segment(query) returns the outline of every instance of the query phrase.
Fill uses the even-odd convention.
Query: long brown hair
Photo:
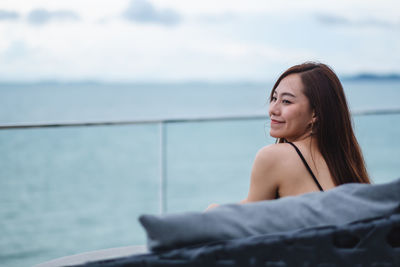
[[[370,181],[360,147],[354,134],[350,114],[342,85],[333,70],[328,66],[321,63],[307,62],[302,64],[293,66],[284,72],[276,82],[271,92],[270,98],[271,100],[275,90],[281,81],[287,76],[291,74],[298,74],[301,78],[303,85],[303,92],[309,100],[310,105],[316,116],[316,121],[312,127],[312,137],[317,139],[318,148],[325,160],[336,185],[355,182],[360,183],[370,183]],[[282,138],[278,138],[277,143],[287,142]]]

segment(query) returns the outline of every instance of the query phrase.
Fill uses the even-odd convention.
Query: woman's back
[[[310,146],[309,142],[303,142],[293,142],[294,147],[288,143],[275,144],[274,146],[279,146],[281,147],[278,152],[277,157],[281,158],[278,164],[277,168],[282,169],[281,174],[278,179],[279,187],[278,185],[277,195],[281,197],[293,195],[297,195],[314,191],[320,191],[319,185],[324,192],[336,186],[335,185],[326,162],[319,151],[314,146]],[[297,154],[295,147],[297,147],[299,151]],[[302,161],[301,156],[303,156],[305,162]],[[307,165],[311,169],[307,170]],[[314,174],[316,181],[312,177]]]
[[[267,146],[261,149],[257,154],[252,170],[249,194],[247,199],[242,202],[250,202],[276,198],[280,197],[297,195],[315,191],[320,191],[318,185],[307,168],[299,155],[291,144],[287,143],[280,143]],[[316,177],[317,182],[319,183],[324,191],[331,189],[335,186],[332,176],[324,159],[316,146],[316,142],[310,137],[300,141],[292,142],[297,147],[304,158],[311,171]]]

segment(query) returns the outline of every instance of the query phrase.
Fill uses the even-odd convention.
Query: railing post
[[[167,171],[166,173],[167,167],[167,127],[166,123],[162,120],[160,123],[160,161],[159,159],[160,165],[160,178],[159,185],[160,209],[160,213],[162,214],[166,213],[167,209]]]

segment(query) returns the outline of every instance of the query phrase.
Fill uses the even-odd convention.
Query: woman
[[[277,143],[262,148],[256,155],[251,175],[250,189],[247,197],[242,203],[273,199],[281,197],[297,195],[315,191],[324,191],[345,183],[370,183],[361,151],[352,128],[350,114],[342,86],[338,78],[332,70],[325,64],[308,62],[290,68],[281,75],[275,84],[270,95],[269,113],[271,126],[270,131],[271,136],[277,138]],[[217,206],[213,203],[209,208]]]

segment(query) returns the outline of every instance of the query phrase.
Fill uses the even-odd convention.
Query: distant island
[[[344,75],[340,78],[343,80],[350,81],[354,81],[373,80],[377,80],[382,81],[386,80],[395,81],[400,81],[400,74],[393,73],[391,74],[382,74],[364,73],[360,73],[360,74],[349,76]]]
[[[113,85],[117,84],[124,85],[147,86],[147,85],[154,86],[162,86],[167,84],[174,85],[223,85],[239,84],[244,85],[254,85],[259,84],[272,83],[273,81],[263,80],[265,81],[257,80],[230,80],[225,81],[193,80],[171,81],[154,80],[156,81],[113,81],[91,80],[59,80],[55,79],[26,81],[16,81],[8,80],[2,81],[0,78],[0,86],[18,85],[41,86],[39,85],[48,86],[68,86],[81,85],[90,86]],[[392,81],[400,82],[400,73],[388,73],[384,74],[370,73],[363,73],[348,75],[345,74],[339,75],[340,80],[343,81]]]

